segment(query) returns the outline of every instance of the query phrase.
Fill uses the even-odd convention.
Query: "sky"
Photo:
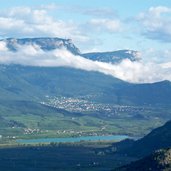
[[[81,52],[106,51],[113,51],[123,49],[130,49],[139,51],[144,64],[148,64],[151,68],[155,68],[156,72],[161,69],[159,66],[163,66],[163,68],[167,69],[167,72],[163,72],[163,74],[168,74],[168,70],[171,66],[171,0],[124,0],[120,1],[116,0],[87,0],[83,1],[79,0],[31,0],[27,1],[19,0],[11,0],[5,1],[0,0],[0,39],[11,37],[17,38],[34,37],[57,37],[71,39]],[[4,46],[0,45],[0,51]],[[156,80],[166,79],[162,77]],[[169,74],[167,79],[171,78]]]
[[[135,0],[124,0],[120,1],[116,0],[107,0],[103,1],[99,0],[88,0],[84,1],[76,0],[28,0],[30,1],[17,0],[1,1],[0,10],[0,24],[3,26],[0,29],[0,37],[21,37],[52,36],[56,36],[66,38],[71,38],[76,45],[83,51],[109,51],[121,49],[145,50],[160,49],[165,48],[166,50],[170,48],[171,38],[171,4],[170,0],[143,0],[139,1]],[[52,24],[47,20],[52,20],[57,23],[52,26],[52,29],[40,28],[36,30],[36,25],[42,25],[41,19],[44,20],[45,24]],[[13,21],[23,22],[20,27],[11,23],[11,25],[6,22],[15,22]],[[34,27],[35,31],[29,31],[22,27],[25,23],[25,27]],[[33,18],[40,17],[36,22],[31,23],[29,16]],[[11,30],[15,30],[19,29],[16,33]],[[5,19],[11,20],[9,21],[4,21]],[[7,24],[6,29],[4,23]],[[20,30],[25,29],[25,32]]]

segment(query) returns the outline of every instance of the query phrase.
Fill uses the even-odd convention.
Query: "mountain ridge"
[[[53,50],[58,49],[64,48],[70,52],[75,55],[78,55],[90,60],[103,62],[112,63],[118,63],[125,59],[128,59],[132,61],[138,61],[141,59],[138,57],[139,52],[138,51],[128,50],[122,50],[107,52],[101,52],[83,53],[81,52],[78,47],[75,46],[71,39],[66,39],[60,38],[54,37],[56,38],[46,37],[38,37],[36,38],[11,38],[1,39],[0,42],[5,42],[7,47],[9,50],[14,52],[17,51],[18,46],[28,45],[32,45],[32,46],[36,45],[40,47],[42,50],[49,51]]]
[[[170,102],[168,97],[171,96],[171,83],[167,81],[150,84],[136,84],[128,83],[113,77],[109,76],[96,72],[91,72],[75,69],[63,67],[33,67],[17,65],[2,65],[0,70],[0,74],[2,79],[0,80],[1,84],[0,88],[8,92],[21,90],[17,92],[27,95],[28,94],[25,90],[30,90],[30,92],[35,92],[33,95],[37,93],[44,94],[49,94],[62,95],[74,97],[74,96],[87,95],[92,95],[94,96],[92,100],[96,100],[100,101],[104,103],[108,103],[124,105],[145,105],[147,104],[152,105],[165,104],[169,106]],[[21,85],[18,84],[21,83]]]
[[[140,58],[140,53],[137,51],[136,51],[125,49],[126,50],[121,50],[106,52],[99,52],[85,53],[81,55],[86,58],[91,60],[96,61],[111,63],[120,63],[122,60],[127,59],[128,59],[133,62],[138,61],[142,58]]]

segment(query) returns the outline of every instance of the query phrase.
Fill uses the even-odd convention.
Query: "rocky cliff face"
[[[12,51],[17,51],[17,49],[19,46],[30,45],[35,46],[39,46],[42,50],[47,51],[58,49],[66,48],[64,49],[66,49],[75,55],[79,55],[80,53],[79,49],[73,44],[71,39],[52,38],[25,38],[21,39],[10,38],[6,39],[0,40],[1,41],[5,42],[8,49]]]

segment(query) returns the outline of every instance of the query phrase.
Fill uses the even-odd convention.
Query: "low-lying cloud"
[[[127,59],[123,60],[120,64],[112,64],[90,60],[80,56],[76,56],[71,53],[65,49],[58,49],[51,51],[43,51],[39,46],[35,45],[30,45],[18,46],[16,52],[9,51],[4,43],[5,42],[0,42],[0,64],[17,64],[30,66],[49,67],[70,67],[83,70],[90,71],[95,71],[110,75],[126,81],[135,83],[154,82],[164,80],[171,80],[171,64],[169,63],[160,64],[154,63],[133,62]]]

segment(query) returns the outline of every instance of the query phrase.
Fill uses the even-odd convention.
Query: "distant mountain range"
[[[0,40],[1,42],[5,42],[7,46],[8,49],[12,51],[17,51],[18,46],[29,45],[34,45],[32,46],[38,45],[42,50],[47,51],[64,48],[68,50],[70,52],[75,55],[79,55],[91,60],[96,61],[98,61],[110,63],[116,63],[120,62],[124,59],[128,59],[132,61],[135,61],[140,60],[139,53],[139,52],[131,50],[121,50],[110,52],[103,52],[85,53],[81,53],[79,49],[73,44],[71,39],[54,38],[50,38],[46,37],[47,38],[21,38],[23,39],[9,38]]]
[[[133,84],[125,82],[111,76],[105,75],[101,73],[95,72],[89,72],[81,70],[64,67],[29,67],[18,65],[0,65],[0,89],[1,91],[0,95],[0,99],[23,99],[27,100],[34,99],[38,100],[42,99],[46,96],[62,96],[71,97],[90,96],[89,100],[97,102],[124,105],[170,105],[171,91],[171,83],[168,81],[164,81],[156,83],[150,84]],[[1,40],[6,43],[7,46],[10,51],[17,51],[18,46],[31,45],[38,45],[43,51],[48,51],[56,49],[65,48],[72,53],[76,55],[81,55],[88,59],[95,60],[112,63],[118,62],[124,59],[129,59],[133,61],[139,60],[138,55],[137,57],[138,52],[129,50],[123,50],[111,52],[97,53],[92,53],[82,54],[76,46],[72,42],[70,39],[53,38],[25,38],[21,39],[10,38]]]
[[[94,61],[98,61],[110,63],[118,63],[125,59],[129,59],[131,61],[139,61],[141,59],[138,51],[128,50],[117,50],[119,51],[107,52],[102,52],[86,53],[81,55],[86,58]]]

